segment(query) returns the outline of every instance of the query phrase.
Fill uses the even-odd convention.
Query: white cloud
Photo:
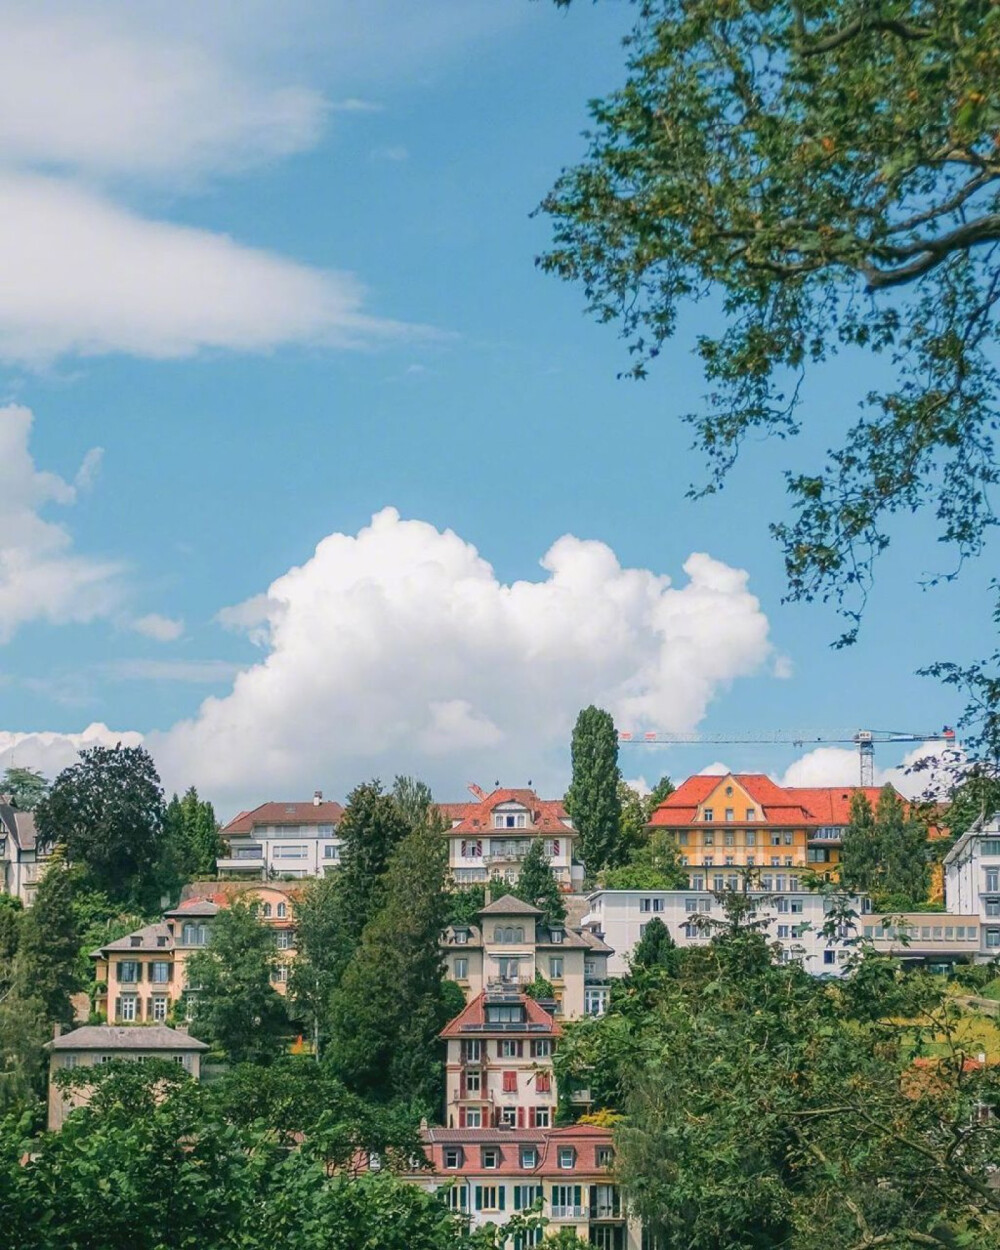
[[[70,351],[86,355],[124,352],[155,358],[183,357],[207,348],[247,351],[267,350],[289,343],[352,346],[413,333],[411,329],[366,315],[362,310],[362,290],[350,275],[317,271],[207,231],[144,219],[120,208],[99,195],[59,180],[29,175],[0,175],[0,274],[0,357],[33,364]]]
[[[179,173],[226,170],[304,150],[316,144],[328,109],[319,90],[296,84],[271,84],[264,75],[237,66],[226,50],[205,39],[187,37],[112,9],[54,12],[39,5],[28,8],[7,3],[0,8],[0,161],[9,165],[79,170],[91,174],[175,176]],[[346,106],[363,107],[364,101],[346,101]]]
[[[120,742],[127,747],[142,745],[142,735],[134,732],[117,732],[98,722],[75,734],[42,732],[22,733],[0,732],[0,771],[13,766],[37,768],[51,779],[64,768],[77,762],[78,751],[96,746],[113,746]]]
[[[100,673],[114,680],[161,681],[208,685],[217,685],[230,682],[240,670],[240,665],[224,660],[179,660],[124,659],[109,662],[98,667]]]
[[[151,613],[131,621],[130,628],[136,632],[155,641],[167,643],[179,639],[184,633],[184,622],[180,619],[174,619],[155,613]]]
[[[879,787],[891,783],[902,795],[916,797],[947,784],[949,772],[956,762],[956,748],[934,741],[920,744],[905,754],[899,765],[874,769],[874,784]],[[809,752],[791,764],[779,780],[780,785],[815,787],[859,784],[859,758],[857,749],[842,747],[820,747]],[[925,765],[917,770],[913,766],[922,761]],[[881,749],[891,751],[893,747],[886,745]]]
[[[698,775],[715,776],[725,776],[733,770],[725,763],[720,761],[716,761],[700,769]]]
[[[319,785],[344,788],[367,775],[412,770],[452,789],[461,776],[545,781],[545,755],[550,757],[549,777],[562,779],[562,758],[577,709],[592,700],[609,708],[621,723],[682,731],[696,726],[712,698],[735,678],[758,671],[770,657],[767,620],[747,586],[747,575],[699,553],[688,557],[683,585],[648,570],[623,568],[607,545],[564,536],[543,557],[544,578],[504,585],[469,543],[420,521],[403,521],[388,508],[355,536],[335,533],[324,539],[308,562],[277,579],[265,594],[220,615],[229,624],[266,632],[267,656],[237,676],[230,694],[205,700],[196,717],[148,740],[170,785],[194,783],[221,802],[272,792],[290,794]]]
[[[44,519],[40,512],[49,504],[70,505],[76,501],[77,489],[56,474],[37,470],[28,447],[33,418],[30,410],[17,404],[0,408],[0,643],[9,641],[18,628],[29,622],[43,620],[53,623],[87,622],[114,612],[121,598],[120,564],[74,553],[71,535],[62,524]],[[78,475],[87,484],[95,461],[89,452]]]
[[[792,678],[794,674],[794,663],[789,656],[778,654],[774,659],[772,667],[773,676],[779,679],[786,680]]]

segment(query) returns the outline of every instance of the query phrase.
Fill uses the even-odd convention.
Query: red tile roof
[[[254,827],[260,825],[302,825],[339,824],[344,810],[341,804],[331,801],[325,801],[317,804],[312,801],[286,803],[271,801],[249,811],[242,812],[221,830],[223,837],[251,833]]]
[[[487,992],[483,991],[468,1003],[464,1009],[446,1025],[440,1036],[444,1039],[473,1035],[484,1037],[517,1036],[517,1026],[497,1025],[494,1029],[487,1023],[485,1012]],[[526,1018],[524,1032],[536,1037],[541,1035],[553,1037],[561,1035],[561,1029],[550,1014],[533,999],[523,994],[518,996],[520,1002],[524,1005]]]
[[[541,800],[531,789],[497,789],[478,803],[438,805],[443,809],[455,809],[454,818],[460,821],[448,833],[479,833],[493,829],[493,810],[503,803],[519,803],[529,811],[529,823],[525,830],[498,830],[509,835],[530,831],[564,835],[573,828],[565,823],[570,818],[561,800]],[[457,813],[460,807],[465,810],[461,813]]]
[[[425,1151],[435,1173],[462,1176],[520,1176],[528,1178],[593,1176],[606,1179],[609,1168],[597,1163],[597,1148],[611,1146],[613,1138],[610,1129],[589,1125],[572,1125],[562,1129],[466,1128],[430,1128],[424,1133]],[[500,1148],[499,1168],[483,1169],[480,1150],[483,1146]],[[558,1165],[559,1146],[573,1146],[577,1152],[573,1169],[561,1169]],[[458,1168],[445,1168],[444,1149],[460,1147],[464,1156]],[[522,1168],[520,1164],[521,1146],[534,1146],[537,1152],[534,1168]]]
[[[745,791],[760,808],[756,823],[767,825],[819,826],[844,825],[848,823],[851,798],[860,788],[848,786],[807,788],[803,787],[781,787],[764,774],[730,774],[731,779]],[[650,820],[651,827],[680,827],[695,824],[697,816],[697,809],[726,778],[719,775],[699,775],[689,778],[658,806]],[[880,790],[868,787],[863,790],[873,804],[877,802]]]

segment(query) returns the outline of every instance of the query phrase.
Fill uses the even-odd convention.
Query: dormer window
[[[538,1158],[536,1146],[522,1146],[520,1152],[520,1165],[522,1169],[534,1169],[537,1165]]]
[[[494,828],[501,829],[506,829],[525,828],[527,821],[526,813],[521,812],[517,813],[494,813]]]
[[[599,1146],[596,1150],[596,1161],[598,1166],[604,1168],[609,1168],[613,1165],[614,1159],[614,1149],[610,1146]]]
[[[714,821],[714,810],[710,808],[705,808],[703,811],[703,822],[710,823]]]
[[[278,918],[285,918],[287,915],[287,905],[283,902],[277,903],[276,913]]]
[[[550,939],[553,944],[562,944],[564,937],[564,932],[562,929],[554,928],[550,930]]]
[[[270,918],[272,915],[272,905],[268,902],[263,903],[262,913],[265,918]]]
[[[571,1170],[575,1167],[576,1152],[575,1148],[571,1147],[560,1147],[558,1151],[558,1165],[561,1170]]]
[[[142,943],[142,940],[141,936],[132,936],[130,939],[130,943],[131,947],[141,947]]]
[[[454,931],[454,941],[456,944],[463,945],[468,943],[469,933],[467,929],[457,928]]]
[[[482,1150],[482,1168],[493,1170],[499,1168],[500,1156],[500,1152],[498,1148],[492,1147],[484,1147]]]
[[[460,1167],[462,1162],[462,1148],[452,1147],[444,1149],[444,1165],[446,1169],[456,1169]]]

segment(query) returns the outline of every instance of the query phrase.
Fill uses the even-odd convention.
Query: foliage
[[[33,906],[26,911],[21,923],[13,980],[15,992],[23,1000],[34,999],[39,1002],[48,1022],[68,1025],[74,1020],[70,996],[79,986],[77,971],[79,934],[74,907],[71,875],[59,854],[52,857],[37,890]]]
[[[410,830],[410,825],[392,796],[384,793],[378,780],[357,786],[351,793],[338,829],[342,842],[341,870],[343,909],[346,931],[352,943],[358,942],[365,926],[377,912],[382,902],[382,879],[393,851]]]
[[[677,966],[677,947],[666,926],[659,917],[655,917],[645,925],[645,931],[631,952],[630,965],[633,975],[638,973],[655,969],[663,969],[669,972],[675,971]]]
[[[535,838],[521,863],[516,884],[508,890],[515,897],[541,909],[543,913],[542,922],[546,925],[559,925],[565,920],[566,907],[541,839]]]
[[[661,803],[662,803],[677,789],[668,775],[663,775],[646,799],[647,820]]]
[[[11,796],[15,808],[25,811],[33,811],[39,802],[48,792],[49,784],[46,778],[38,771],[23,767],[8,767],[0,780],[0,794],[6,794]]]
[[[622,779],[618,781],[617,791],[620,810],[619,842],[623,856],[631,856],[646,841],[646,827],[648,816],[646,799]]]
[[[634,852],[629,863],[620,867],[606,869],[598,875],[598,885],[608,889],[682,889],[688,886],[688,874],[682,863],[676,842],[667,830],[658,829],[653,831],[645,843]]]
[[[220,910],[212,922],[210,947],[193,954],[186,963],[187,981],[193,1002],[192,1033],[223,1051],[231,1062],[269,1063],[283,1050],[289,1027],[285,1002],[273,987],[271,979],[277,963],[273,932],[259,920],[259,904],[251,898],[236,898],[230,907]]]
[[[13,963],[19,943],[21,924],[25,913],[22,904],[17,897],[9,895],[0,895],[0,998],[10,984],[13,977]]]
[[[411,776],[397,775],[394,780],[392,791],[392,798],[400,814],[411,829],[427,823],[433,818],[433,797],[430,788],[423,782]]]
[[[321,1056],[329,1039],[331,998],[354,949],[344,919],[342,876],[338,874],[308,882],[297,899],[295,907],[296,933],[296,956],[289,969],[288,1000],[297,1018],[305,1022],[317,1059]]]
[[[446,925],[469,925],[477,923],[478,914],[485,905],[486,886],[481,884],[459,886],[451,890],[448,897],[449,907],[446,919]]]
[[[212,803],[199,798],[196,788],[191,786],[180,799],[175,792],[165,811],[165,836],[178,873],[183,880],[215,877],[216,861],[225,849]]]
[[[591,705],[579,713],[573,732],[571,745],[572,781],[565,798],[566,807],[580,836],[580,852],[588,873],[593,875],[603,868],[621,863],[624,857],[621,835],[621,808],[618,788],[621,777],[618,765],[618,741],[613,719],[608,712]]]
[[[524,987],[524,994],[536,1000],[554,1000],[556,997],[554,988],[550,981],[546,980],[536,968],[534,979]]]
[[[36,806],[35,819],[41,845],[64,845],[69,862],[83,866],[93,885],[113,898],[139,903],[157,900],[165,848],[163,792],[151,755],[141,747],[127,748],[119,745],[113,748],[96,747],[80,752],[80,762],[64,770],[56,778],[48,795]]]
[[[874,813],[865,794],[858,790],[852,797],[849,823],[843,839],[840,868],[841,882],[848,890],[871,893],[877,907],[907,910],[925,900],[929,884],[927,829],[920,820],[905,812],[902,800],[893,788],[888,785],[881,791]]]
[[[73,908],[80,939],[77,961],[77,977],[80,984],[85,986],[94,979],[95,965],[90,956],[91,951],[123,937],[151,922],[160,914],[135,910],[127,904],[111,899],[104,893],[89,885],[86,872],[82,867],[70,868],[73,899]]]
[[[448,898],[443,889],[447,865],[447,843],[431,824],[415,827],[394,849],[377,893],[382,905],[369,922],[333,996],[331,1059],[349,1089],[378,1102],[407,1097],[433,1114],[441,1102],[443,1070],[438,1034],[454,1011],[456,986],[443,980],[443,961],[439,940],[447,916]]]

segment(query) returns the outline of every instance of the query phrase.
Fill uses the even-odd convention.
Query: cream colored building
[[[0,796],[0,892],[19,898],[24,906],[31,906],[49,857],[41,851],[38,845],[33,813],[16,808],[5,796]]]
[[[209,1049],[207,1044],[192,1037],[182,1028],[174,1029],[159,1025],[143,1027],[100,1026],[83,1026],[66,1034],[58,1033],[46,1047],[50,1053],[48,1108],[48,1126],[50,1130],[60,1129],[71,1110],[86,1103],[90,1097],[84,1088],[61,1089],[54,1079],[58,1072],[96,1066],[115,1060],[139,1061],[152,1058],[178,1062],[194,1079],[200,1079],[201,1055]]]
[[[532,982],[538,974],[553,985],[557,1016],[567,1019],[604,1014],[609,994],[608,962],[613,950],[590,929],[545,924],[541,910],[508,894],[489,903],[477,914],[478,924],[449,926],[442,938],[447,974],[461,986],[469,1002],[487,989],[524,987]]]

